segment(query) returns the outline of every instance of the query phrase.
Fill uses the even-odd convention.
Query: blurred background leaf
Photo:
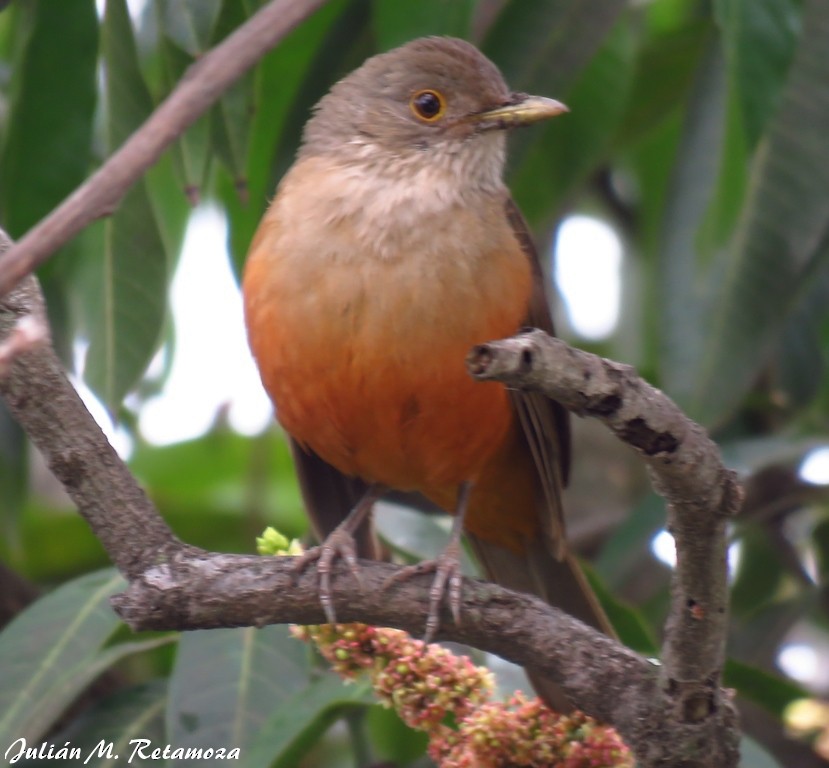
[[[102,644],[113,634],[119,622],[109,607],[108,598],[126,584],[122,578],[110,570],[90,574],[67,584],[41,600],[19,616],[0,635],[0,666],[4,682],[0,702],[0,737],[5,745],[19,738],[34,741],[41,739],[64,709],[101,671],[96,663]]]
[[[829,8],[820,0],[331,0],[291,33],[170,149],[107,221],[92,226],[41,269],[56,344],[82,395],[179,537],[209,549],[249,553],[266,524],[301,538],[307,531],[289,449],[276,427],[245,347],[237,282],[255,226],[296,152],[310,109],[332,84],[371,55],[426,33],[457,35],[474,41],[501,67],[512,88],[561,98],[571,114],[512,136],[507,180],[534,229],[556,303],[557,327],[570,342],[633,365],[709,427],[747,486],[746,505],[732,531],[732,604],[726,684],[734,688],[746,731],[743,764],[818,766],[815,733],[792,736],[788,706],[803,697],[829,698],[829,533],[829,382],[828,378],[829,108]],[[376,763],[423,768],[425,743],[356,687],[344,688],[279,627],[135,640],[110,617],[73,662],[59,652],[66,627],[75,625],[66,608],[43,614],[52,597],[84,611],[106,555],[18,429],[0,419],[0,556],[23,578],[14,587],[0,583],[0,608],[37,628],[43,641],[21,642],[14,621],[0,637],[0,671],[27,655],[22,669],[82,666],[70,686],[21,719],[72,743],[128,742],[130,733],[205,744],[214,725],[260,764],[331,768]],[[0,223],[18,237],[74,188],[138,126],[198,58],[255,12],[263,0],[31,0],[0,11]],[[576,465],[567,498],[570,537],[626,643],[655,654],[667,608],[673,553],[663,502],[650,490],[639,459],[596,426],[574,419]],[[445,519],[386,504],[378,513],[379,531],[402,561],[434,552],[445,538]],[[87,678],[110,664],[116,690],[96,691]],[[59,590],[23,612],[33,586]],[[66,699],[86,686],[90,697],[73,708]],[[504,680],[520,685],[504,665],[497,665]]]
[[[159,342],[166,311],[167,259],[163,241],[146,182],[142,180],[129,190],[115,213],[104,224],[104,249],[89,256],[88,304],[91,314],[87,320],[89,347],[85,362],[85,379],[112,413],[116,413],[124,396],[136,383],[145,370]],[[119,147],[146,118],[152,110],[152,101],[140,71],[137,50],[125,0],[108,0],[102,28],[103,54],[108,112],[107,135],[109,149]]]
[[[292,638],[286,626],[273,626],[260,629],[251,627],[186,633],[179,643],[175,668],[170,679],[166,716],[166,729],[170,742],[183,747],[213,746],[229,749],[237,747],[248,753],[253,740],[266,723],[268,714],[294,696],[307,682],[310,658],[306,647]]]

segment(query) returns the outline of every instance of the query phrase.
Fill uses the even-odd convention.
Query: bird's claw
[[[460,606],[461,602],[463,578],[460,562],[459,553],[450,545],[439,557],[402,568],[387,579],[383,586],[385,591],[392,583],[407,580],[415,576],[431,572],[436,573],[429,592],[429,605],[423,642],[428,644],[434,639],[440,624],[439,614],[442,598],[446,596],[453,619],[458,627],[461,623]]]
[[[293,566],[294,573],[299,575],[313,562],[317,562],[318,592],[321,606],[324,612],[327,623],[332,624],[336,623],[336,616],[333,604],[331,581],[333,566],[337,559],[343,560],[358,584],[359,588],[363,589],[362,574],[358,563],[355,540],[349,531],[337,528],[320,545],[312,548],[297,558]]]

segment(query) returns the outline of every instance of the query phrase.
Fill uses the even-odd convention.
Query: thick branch
[[[325,0],[272,0],[189,69],[175,89],[147,120],[89,179],[20,240],[0,262],[0,296],[5,295],[26,276],[89,223],[112,212],[128,190],[160,156],[164,149],[211,106],[231,84],[249,69],[268,51],[299,23],[324,4]]]
[[[677,555],[663,653],[665,687],[672,695],[681,722],[700,722],[722,705],[719,683],[724,660],[728,604],[726,523],[739,509],[743,494],[734,473],[723,467],[718,449],[702,428],[687,418],[664,394],[641,380],[632,368],[576,349],[537,330],[517,337],[478,346],[467,360],[471,373],[480,380],[496,379],[516,388],[539,391],[578,414],[599,418],[621,439],[638,450],[648,466],[655,487],[669,503],[669,527],[676,541]]]
[[[52,349],[42,347],[22,353],[14,362],[7,378],[0,381],[0,392],[67,489],[116,564],[131,579],[128,590],[112,600],[119,613],[135,629],[189,629],[291,622],[316,623],[323,621],[313,569],[294,583],[292,563],[285,558],[263,558],[202,553],[178,543],[106,440],[64,376]],[[579,708],[616,727],[634,750],[642,766],[677,765],[676,755],[688,754],[689,745],[697,745],[695,760],[683,760],[683,765],[734,765],[735,757],[733,709],[722,701],[715,716],[697,722],[676,718],[669,704],[672,698],[659,681],[658,668],[604,636],[533,597],[512,593],[491,583],[467,582],[462,609],[463,625],[456,628],[445,614],[439,637],[472,645],[524,665],[529,664],[561,684]],[[348,574],[340,571],[334,581],[334,600],[340,619],[402,628],[420,634],[428,606],[429,578],[400,583],[382,599],[377,598],[394,566],[363,562],[363,590],[357,589]],[[42,301],[32,278],[0,305],[0,341],[21,315],[42,310]]]
[[[677,723],[659,680],[658,667],[609,638],[534,597],[511,592],[495,584],[465,580],[460,625],[455,627],[447,610],[443,611],[438,638],[468,644],[525,666],[530,665],[563,686],[574,703],[589,714],[614,725],[634,751],[641,766],[733,766],[736,762],[734,710],[724,705],[718,716],[701,723]],[[219,555],[195,556],[186,554],[150,568],[140,580],[133,580],[125,593],[113,599],[118,613],[135,629],[190,629],[290,622],[302,624],[322,623],[325,619],[318,600],[316,575],[313,570],[296,579],[291,558],[265,558]],[[384,585],[397,568],[387,564],[365,561],[361,562],[362,590],[343,566],[335,569],[333,596],[339,619],[400,628],[416,635],[423,633],[431,576],[396,583],[384,593]]]
[[[21,352],[10,363],[8,371],[0,379],[0,393],[13,417],[18,421],[41,452],[52,471],[61,482],[119,569],[129,578],[139,575],[155,556],[180,545],[108,441],[65,376],[62,365],[51,346],[45,343]],[[0,302],[0,341],[6,339],[21,318],[32,316],[46,324],[42,294],[34,277],[30,277]],[[9,239],[0,230],[0,254],[9,247]]]
[[[318,623],[323,621],[314,568],[294,582],[293,564],[289,559],[211,554],[187,546],[176,540],[93,420],[67,380],[52,349],[45,345],[22,350],[0,382],[0,394],[41,451],[118,567],[131,580],[127,591],[112,599],[118,613],[135,629],[188,629],[285,623]],[[616,727],[637,755],[640,766],[726,767],[736,765],[736,727],[731,703],[712,694],[709,717],[693,717],[671,705],[678,699],[676,687],[665,686],[657,666],[536,598],[511,592],[493,584],[467,581],[464,589],[461,626],[455,627],[449,615],[442,615],[440,638],[466,643],[536,669],[560,684],[579,708]],[[340,619],[402,628],[416,634],[422,633],[429,600],[430,577],[403,582],[383,593],[383,586],[396,566],[378,563],[362,563],[363,590],[340,568],[335,575],[333,597]],[[32,277],[0,303],[0,345],[21,316],[43,313],[42,297]],[[490,364],[497,359],[498,344],[511,348],[509,341],[492,345]],[[621,401],[631,394],[621,387]],[[650,425],[650,410],[641,417]],[[522,347],[518,361],[527,363]],[[559,399],[569,402],[565,391]]]

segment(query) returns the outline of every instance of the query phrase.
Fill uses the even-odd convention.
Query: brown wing
[[[537,512],[542,522],[543,540],[528,542],[525,551],[519,554],[472,535],[468,538],[488,578],[506,587],[538,595],[552,605],[612,636],[614,631],[574,556],[567,551],[561,493],[568,476],[570,459],[569,415],[560,405],[538,394],[514,391],[509,393],[541,481],[542,498],[538,500]],[[534,244],[522,215],[513,201],[509,198],[506,203],[506,216],[534,272],[534,288],[525,324],[553,333],[553,324],[544,289],[544,279]],[[526,670],[536,691],[549,706],[558,711],[569,711],[573,706],[559,685],[530,668]]]
[[[296,471],[305,507],[317,539],[322,542],[346,516],[366,492],[368,485],[358,478],[345,475],[291,438],[290,443]],[[356,532],[355,539],[359,556],[367,559],[386,560],[390,555],[377,538],[371,518],[368,518]],[[389,490],[382,498],[430,514],[442,513],[437,506],[418,493]]]
[[[368,485],[360,479],[346,476],[291,438],[290,443],[303,500],[313,528],[319,541],[323,541],[348,514],[366,492]],[[383,559],[383,551],[374,534],[370,516],[356,532],[355,539],[359,556],[370,559]]]
[[[532,453],[540,477],[548,511],[542,522],[551,550],[560,558],[564,556],[566,538],[563,513],[560,499],[562,486],[568,481],[570,460],[570,440],[569,415],[562,406],[540,394],[512,391],[511,399],[522,426],[525,438]],[[506,201],[506,215],[522,250],[530,262],[534,274],[533,289],[525,325],[537,328],[554,335],[554,327],[544,286],[544,277],[534,244],[525,221],[515,202],[511,198]]]

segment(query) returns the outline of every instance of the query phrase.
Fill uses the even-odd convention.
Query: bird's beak
[[[540,121],[548,119],[569,111],[563,103],[549,98],[524,94],[514,94],[509,102],[492,109],[470,115],[469,120],[478,125],[479,130],[496,129],[503,129],[528,125]]]

